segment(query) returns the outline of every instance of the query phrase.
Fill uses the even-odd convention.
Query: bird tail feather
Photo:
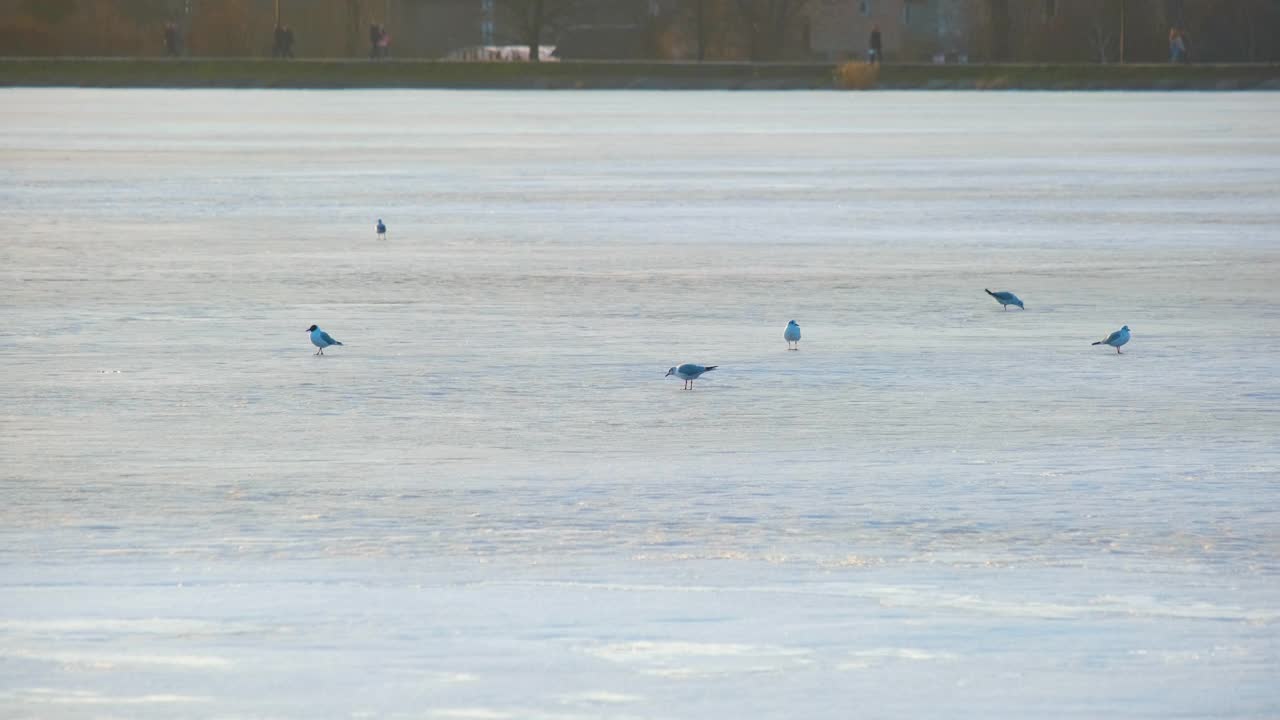
[[[995,293],[994,293],[988,289],[985,289],[984,287],[985,292],[990,295],[994,297],[995,295]]]
[[[1097,346],[1095,345],[1103,344],[1103,341],[1100,341],[1092,343],[1092,345]]]
[[[711,371],[717,368],[719,366],[709,366],[705,368],[705,371]]]
[[[342,342],[338,341],[335,340],[333,343],[335,345],[342,346],[343,344]]]

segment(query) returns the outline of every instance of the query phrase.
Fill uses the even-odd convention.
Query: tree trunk
[[[1098,62],[1105,65],[1108,61],[1107,49],[1110,43],[1111,37],[1106,27],[1106,22],[1105,18],[1095,17],[1092,21],[1090,38],[1098,55]]]
[[[348,0],[347,7],[348,14],[347,53],[349,57],[356,57],[360,54],[357,49],[362,44],[360,40],[364,35],[364,29],[361,23],[361,14],[360,0]]]
[[[179,29],[178,48],[179,54],[184,56],[188,55],[187,45],[190,38],[193,22],[193,18],[199,15],[201,8],[201,3],[197,0],[189,0],[184,3],[183,13],[179,22]]]
[[[1256,24],[1252,9],[1252,3],[1247,2],[1243,4],[1242,10],[1244,15],[1245,27],[1248,39],[1247,60],[1250,62],[1256,62]]]
[[[705,60],[706,38],[705,9],[704,4],[705,0],[696,0],[695,4],[695,8],[697,55],[697,61],[701,62]]]
[[[1119,50],[1119,63],[1124,65],[1125,59],[1125,22],[1126,18],[1125,13],[1125,4],[1124,0],[1120,0]]]
[[[787,12],[786,7],[788,0],[772,0],[769,4],[769,16],[766,28],[768,40],[767,47],[767,60],[779,60],[785,44],[785,37],[787,21]]]
[[[528,21],[529,57],[530,62],[540,62],[540,41],[544,17],[543,0],[530,0]]]
[[[990,33],[988,53],[990,61],[999,62],[1009,60],[1009,35],[1010,21],[1008,0],[988,0],[987,4]]]
[[[761,45],[760,28],[752,0],[737,0],[736,5],[739,16],[746,30],[748,45],[748,59],[753,62],[760,60]]]

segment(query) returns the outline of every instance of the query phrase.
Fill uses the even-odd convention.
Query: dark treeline
[[[976,62],[1157,62],[1169,60],[1172,29],[1179,33],[1193,62],[1280,62],[1280,0],[866,0],[606,0],[0,0],[0,54],[12,56],[158,56],[166,53],[166,31],[182,55],[220,57],[271,56],[276,22],[293,30],[298,57],[369,57],[369,26],[387,27],[392,57],[435,58],[469,47],[503,45],[560,45],[582,57],[673,60],[832,60],[859,56],[869,24],[886,25],[886,56],[893,61],[926,61],[943,51]]]

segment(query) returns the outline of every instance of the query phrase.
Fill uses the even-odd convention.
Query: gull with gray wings
[[[798,343],[801,338],[801,332],[800,327],[795,320],[790,320],[784,331],[784,339],[787,342],[788,350],[798,350]]]
[[[684,381],[684,389],[692,389],[694,380],[698,378],[705,373],[715,369],[719,366],[705,366],[694,364],[682,364],[678,366],[670,368],[666,376],[674,375],[680,378]]]
[[[311,343],[318,348],[316,356],[324,356],[324,348],[336,345],[341,346],[344,344],[334,339],[330,335],[313,324],[308,329],[310,336]]]
[[[1122,354],[1119,348],[1127,343],[1130,339],[1130,328],[1126,325],[1119,330],[1113,332],[1104,340],[1092,343],[1094,346],[1103,344],[1114,347],[1118,354]]]
[[[1016,305],[1021,309],[1025,310],[1023,303],[1014,293],[1006,291],[1000,291],[994,292],[985,288],[985,292],[1001,304],[1005,311],[1009,305]]]

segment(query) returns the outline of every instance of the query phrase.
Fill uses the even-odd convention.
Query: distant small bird
[[[675,375],[685,381],[684,389],[692,389],[694,380],[698,378],[703,374],[717,368],[719,366],[704,366],[693,364],[684,364],[670,368],[666,376]]]
[[[1003,309],[1007,310],[1007,306],[1012,305],[1016,305],[1021,309],[1025,310],[1023,303],[1016,295],[1011,292],[1005,291],[993,292],[988,289],[985,289],[986,292],[1002,305]]]
[[[1103,344],[1111,346],[1116,348],[1118,354],[1122,354],[1119,348],[1127,343],[1130,339],[1130,328],[1126,325],[1119,330],[1113,332],[1104,340],[1092,343],[1094,346]]]
[[[308,329],[310,336],[310,340],[318,349],[316,355],[320,356],[324,355],[323,349],[334,345],[341,346],[344,344],[334,339],[330,335],[313,324]]]
[[[798,343],[801,338],[801,333],[800,326],[792,319],[786,327],[784,333],[784,338],[787,342],[788,346],[788,350],[798,350]],[[793,349],[792,344],[796,344]]]
[[[384,239],[387,230],[386,226],[381,218],[379,218],[376,227],[376,231],[379,239]]]

